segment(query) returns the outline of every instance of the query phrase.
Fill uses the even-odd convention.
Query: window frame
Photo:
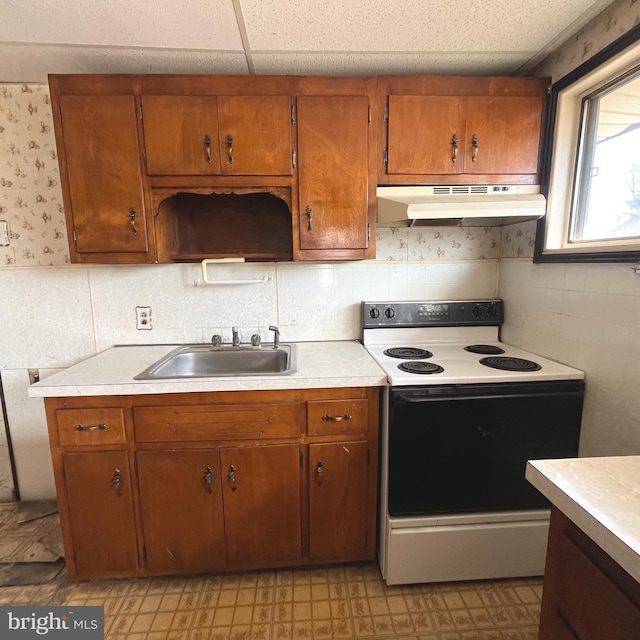
[[[541,173],[541,191],[547,199],[547,214],[537,221],[533,261],[537,263],[550,262],[585,262],[589,263],[608,262],[637,262],[640,258],[640,248],[631,248],[621,245],[614,240],[600,246],[597,250],[582,243],[577,243],[570,248],[565,247],[549,249],[547,245],[547,226],[550,222],[556,227],[555,236],[559,234],[559,224],[566,232],[571,222],[569,213],[550,213],[550,207],[560,208],[571,201],[578,169],[576,157],[579,142],[581,127],[572,127],[571,131],[564,130],[559,133],[556,131],[561,94],[565,91],[578,91],[577,96],[594,92],[591,88],[597,81],[598,72],[602,72],[616,57],[627,53],[640,51],[640,24],[634,27],[551,86],[548,112],[543,147]],[[561,169],[565,174],[558,176],[559,186],[551,193],[554,153],[554,142],[557,138],[566,146],[567,140],[571,141],[568,154],[572,154],[572,159],[567,168]],[[578,102],[577,113],[582,113],[581,98],[577,97]],[[622,69],[618,75],[623,75]],[[580,90],[581,85],[586,89]]]

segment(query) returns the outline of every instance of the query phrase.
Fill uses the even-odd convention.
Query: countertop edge
[[[536,467],[536,461],[528,461],[525,473],[526,479],[535,487],[556,507],[599,546],[628,573],[640,583],[640,554],[631,547],[612,529],[591,513],[542,471]]]

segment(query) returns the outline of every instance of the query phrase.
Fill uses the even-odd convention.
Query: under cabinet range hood
[[[377,225],[382,227],[433,225],[482,226],[498,226],[515,223],[542,217],[545,212],[545,198],[540,192],[539,186],[529,185],[444,185],[442,186],[378,186],[377,191]]]

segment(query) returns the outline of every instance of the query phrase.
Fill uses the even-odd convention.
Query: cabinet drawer
[[[62,446],[75,445],[96,445],[119,444],[126,442],[123,409],[119,408],[98,408],[96,409],[60,409],[56,411],[59,441]]]
[[[343,399],[339,400],[308,401],[307,406],[308,430],[309,436],[335,435],[365,433],[367,429],[368,403],[366,399]]]
[[[304,407],[302,403],[285,404],[208,405],[192,406],[142,407],[134,408],[134,417],[136,440],[142,442],[252,439],[298,437],[304,425]]]

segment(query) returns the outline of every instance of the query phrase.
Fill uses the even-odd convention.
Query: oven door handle
[[[545,391],[529,393],[506,393],[495,390],[486,390],[481,393],[469,393],[461,392],[457,394],[427,396],[423,395],[417,396],[396,391],[393,395],[393,400],[397,402],[411,404],[417,404],[429,402],[437,402],[457,400],[468,400],[477,399],[481,400],[509,398],[526,398],[545,397],[561,395],[569,396],[582,396],[581,390],[565,390],[556,392],[550,391]]]

